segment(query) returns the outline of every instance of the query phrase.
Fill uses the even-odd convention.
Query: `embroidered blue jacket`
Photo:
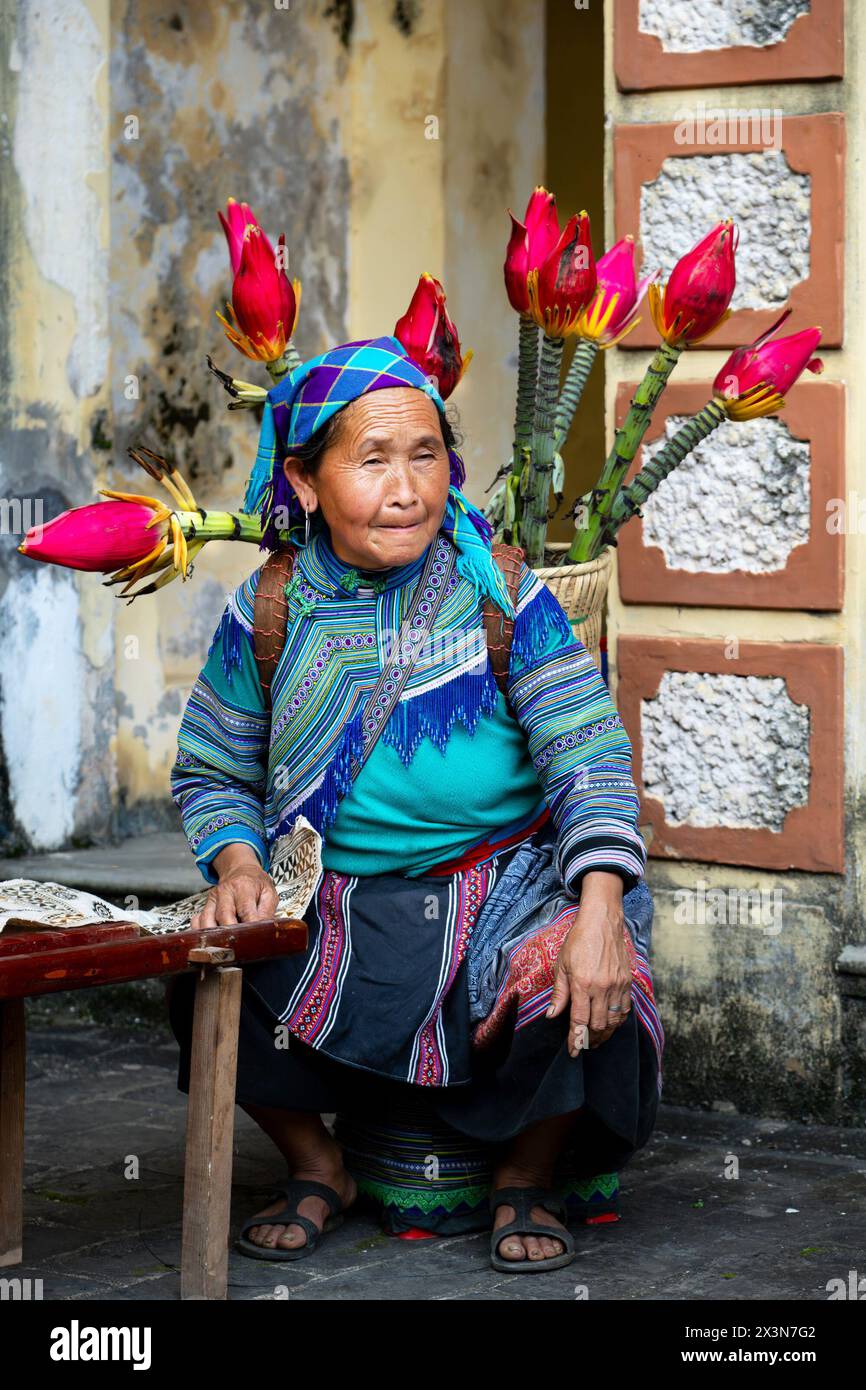
[[[212,860],[229,843],[243,841],[268,865],[270,844],[303,813],[324,837],[323,865],[358,875],[391,872],[416,875],[472,845],[530,824],[547,803],[557,830],[557,864],[565,887],[577,895],[583,874],[596,868],[620,874],[627,892],[643,874],[647,852],[637,828],[638,798],[630,772],[631,745],[601,676],[552,594],[524,563],[519,589],[508,684],[510,713],[489,666],[479,597],[469,582],[455,573],[421,656],[385,729],[353,785],[348,762],[361,745],[360,714],[419,580],[425,557],[389,572],[381,594],[347,594],[340,584],[348,568],[320,536],[299,557],[284,650],[272,686],[272,721],[263,701],[253,649],[252,616],[259,570],[233,594],[183,716],[171,784],[194,855],[207,881],[215,882]]]

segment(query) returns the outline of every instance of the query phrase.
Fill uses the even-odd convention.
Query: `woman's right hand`
[[[205,906],[192,919],[191,928],[198,929],[266,919],[272,916],[277,906],[277,894],[272,878],[261,866],[255,853],[247,844],[228,845],[214,858],[213,865],[219,877],[219,883],[210,889]]]

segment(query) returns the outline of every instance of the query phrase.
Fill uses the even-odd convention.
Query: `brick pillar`
[[[839,1120],[862,1062],[848,1014],[864,1005],[835,968],[843,945],[864,940],[862,900],[864,700],[862,534],[850,515],[840,534],[826,524],[841,498],[865,494],[861,408],[846,409],[846,382],[854,384],[863,355],[859,226],[864,195],[857,142],[864,66],[860,7],[847,6],[851,63],[844,68],[842,3],[819,0],[797,12],[768,3],[740,22],[734,5],[714,6],[714,28],[701,27],[702,6],[617,0],[608,13],[608,243],[631,230],[642,243],[645,265],[664,272],[721,217],[733,215],[741,230],[732,318],[703,346],[683,355],[644,444],[648,453],[710,397],[712,381],[731,348],[753,341],[790,302],[795,311],[783,332],[822,324],[825,376],[797,384],[780,416],[745,426],[725,425],[677,470],[622,532],[609,621],[612,683],[633,743],[650,856],[648,879],[656,900],[655,965],[668,1040],[667,1097],[676,1103],[731,1102],[744,1110]],[[648,362],[654,332],[647,310],[641,327],[608,358],[608,437]]]

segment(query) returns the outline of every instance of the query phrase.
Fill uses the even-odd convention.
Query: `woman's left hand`
[[[548,1010],[548,1017],[559,1016],[570,1002],[569,1053],[576,1058],[585,1042],[585,1029],[589,1028],[589,1045],[595,1047],[608,1039],[629,1014],[631,1007],[632,966],[624,935],[625,924],[622,908],[622,880],[618,874],[592,872],[584,876],[575,921],[564,941],[557,958],[551,1006]]]

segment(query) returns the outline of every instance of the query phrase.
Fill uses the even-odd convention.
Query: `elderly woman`
[[[554,1165],[568,1136],[587,1146],[591,1172],[619,1167],[650,1137],[658,1100],[661,1038],[645,950],[623,901],[647,894],[628,739],[598,671],[551,593],[523,562],[514,603],[490,547],[490,527],[460,491],[464,471],[439,392],[392,336],[339,347],[305,363],[270,393],[252,490],[258,494],[270,548],[294,547],[285,638],[268,692],[256,661],[254,622],[259,570],[233,594],[183,717],[172,787],[196,861],[212,886],[201,926],[267,918],[276,907],[269,848],[303,814],[323,836],[322,873],[305,916],[310,931],[307,954],[245,967],[236,1100],[274,1141],[290,1171],[279,1200],[245,1222],[239,1247],[254,1258],[289,1260],[307,1256],[357,1195],[340,1147],[320,1118],[348,1103],[363,1108],[366,1086],[420,1096],[456,1131],[497,1145],[491,1204],[493,1267],[523,1272],[560,1267],[573,1259],[574,1245],[551,1187]],[[499,689],[488,654],[481,606],[489,602],[514,622],[506,687]],[[182,1051],[178,1085],[188,1090],[191,992],[183,976],[171,996],[172,1024]]]

